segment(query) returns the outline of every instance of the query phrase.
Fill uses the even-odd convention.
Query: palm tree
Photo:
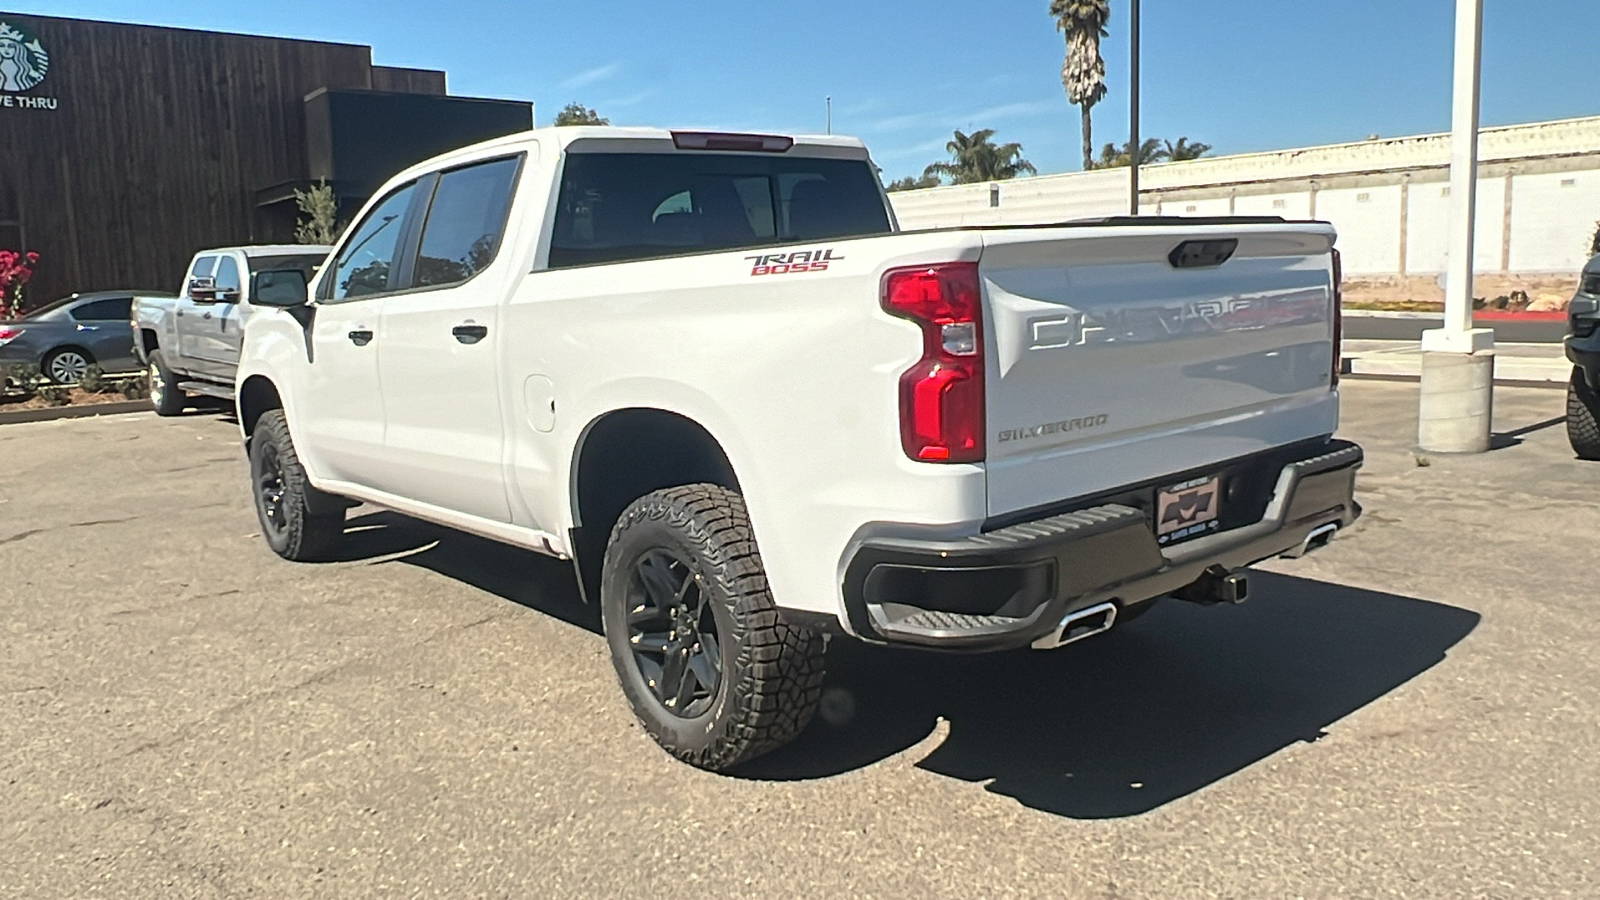
[[[1061,74],[1062,84],[1070,102],[1081,110],[1083,167],[1087,170],[1093,167],[1091,110],[1106,94],[1104,61],[1100,54],[1100,39],[1108,34],[1106,26],[1110,16],[1109,0],[1051,0],[1049,13],[1056,21],[1056,28],[1063,33],[1066,49]]]
[[[1200,158],[1213,149],[1211,145],[1199,142],[1188,143],[1186,136],[1180,138],[1175,144],[1170,141],[1165,141],[1165,157],[1172,161],[1182,161]]]
[[[1131,166],[1132,149],[1131,141],[1123,144],[1120,148],[1110,142],[1103,146],[1098,160],[1092,163],[1091,167],[1099,169],[1123,167]],[[1143,141],[1139,149],[1139,165],[1144,166],[1167,159],[1170,151],[1163,149],[1161,140],[1153,138]]]
[[[1021,144],[1014,142],[996,146],[991,140],[995,129],[982,129],[968,136],[957,130],[946,146],[952,157],[951,162],[933,163],[925,168],[923,176],[947,176],[956,184],[961,184],[1012,179],[1022,173],[1035,174],[1037,169],[1021,155]]]

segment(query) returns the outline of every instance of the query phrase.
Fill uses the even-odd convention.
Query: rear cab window
[[[814,158],[747,153],[684,152],[670,153],[569,153],[565,159],[549,255],[550,269],[839,238],[888,234],[892,228],[873,165],[865,159]]]

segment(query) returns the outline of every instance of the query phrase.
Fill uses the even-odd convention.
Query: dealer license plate
[[[1173,544],[1214,532],[1218,528],[1221,497],[1219,477],[1199,478],[1158,491],[1156,507],[1156,527],[1158,543],[1164,546]]]

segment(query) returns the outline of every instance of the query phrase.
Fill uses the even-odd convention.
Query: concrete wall
[[[1444,271],[1450,203],[1448,192],[1449,136],[1431,135],[1156,165],[1141,170],[1141,213],[1184,216],[1267,215],[1328,220],[1338,228],[1346,272],[1359,275],[1434,274]],[[1577,271],[1587,259],[1589,242],[1600,216],[1600,117],[1485,130],[1482,134],[1475,267],[1485,273],[1561,273]],[[953,186],[890,195],[902,227],[910,229],[986,224],[1028,224],[1126,214],[1128,193],[1126,169],[1034,177],[999,183]]]

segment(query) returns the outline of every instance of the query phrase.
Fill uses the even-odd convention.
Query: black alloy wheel
[[[659,490],[633,501],[614,524],[604,558],[599,601],[607,644],[624,696],[646,731],[671,755],[700,768],[721,772],[789,742],[805,728],[817,708],[823,679],[824,641],[819,634],[789,622],[771,595],[742,497],[735,491],[713,484],[691,484]]]
[[[267,443],[258,454],[256,481],[257,501],[263,526],[271,531],[268,539],[280,537],[288,528],[288,522],[284,507],[286,488],[282,463],[276,446]]]
[[[711,705],[722,681],[720,634],[713,608],[702,585],[702,578],[689,563],[668,550],[657,548],[644,553],[639,559],[628,582],[627,615],[628,638],[635,664],[647,687],[667,711],[683,719],[702,715]]]

